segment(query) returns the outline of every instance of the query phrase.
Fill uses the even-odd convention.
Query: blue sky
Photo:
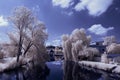
[[[91,35],[93,41],[98,41],[102,40],[103,37],[111,35],[115,35],[118,40],[120,40],[120,35],[119,37],[120,31],[120,0],[0,0],[0,42],[4,42],[8,41],[6,34],[7,33],[11,31],[12,31],[12,26],[7,19],[7,17],[11,15],[14,8],[18,6],[23,6],[27,7],[32,10],[37,17],[42,21],[45,23],[49,35],[48,39],[47,44],[50,44],[59,45],[61,40],[60,37],[63,34],[69,34],[76,28],[85,28],[87,33]]]

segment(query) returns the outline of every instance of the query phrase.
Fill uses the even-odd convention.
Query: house
[[[100,53],[104,53],[105,50],[106,52],[106,47],[107,46],[103,45],[103,41],[98,41],[100,42],[92,42],[89,47],[97,48],[98,49]]]

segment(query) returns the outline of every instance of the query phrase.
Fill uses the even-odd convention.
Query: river
[[[83,66],[79,65],[76,63],[69,61],[64,62],[62,61],[55,61],[51,62],[47,62],[45,67],[46,68],[42,69],[40,67],[29,69],[31,70],[22,70],[24,69],[15,70],[7,71],[9,72],[0,73],[0,80],[120,80],[120,76],[119,74],[115,74],[99,70],[90,68],[88,67]]]

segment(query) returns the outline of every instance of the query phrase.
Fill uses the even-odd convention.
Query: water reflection
[[[36,66],[35,68],[31,68],[26,70],[27,69],[18,69],[20,70],[17,69],[12,71],[1,73],[0,74],[0,80],[46,80],[46,76],[49,74],[49,70],[46,65],[45,67],[44,65],[44,68],[40,66]]]
[[[98,70],[91,68],[79,65],[78,64],[78,63],[71,62],[67,61],[68,62],[64,62],[64,80],[120,80],[120,75],[116,75],[116,74],[109,73],[99,70]]]
[[[77,64],[79,63],[75,63],[70,61],[64,61],[66,62],[60,61],[57,61],[53,62],[49,62],[45,65],[41,67],[42,66],[37,66],[26,70],[25,68],[25,70],[23,69],[15,70],[3,73],[0,73],[0,80],[120,80],[120,76],[119,74],[115,74],[109,73],[99,70],[98,70],[91,68],[80,65]]]
[[[81,80],[79,79],[84,80],[97,80],[100,76],[100,74],[97,74],[91,71],[88,71],[82,68],[77,64],[79,63],[69,62],[65,62],[64,65],[64,80]]]

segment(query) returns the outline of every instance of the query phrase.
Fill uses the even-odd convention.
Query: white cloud
[[[90,31],[90,32],[95,34],[98,35],[103,35],[107,34],[107,32],[114,29],[114,27],[110,27],[106,28],[104,27],[100,24],[96,24],[92,25],[89,29],[88,27],[88,31]]]
[[[70,16],[74,14],[72,11],[68,12],[63,11],[63,12],[60,13]]]
[[[2,32],[0,32],[0,43],[5,43],[10,41],[7,35],[8,34],[6,34]]]
[[[46,42],[46,46],[48,46],[52,44],[50,42]]]
[[[86,10],[87,9],[90,15],[94,16],[98,16],[104,13],[105,11],[106,13],[106,11],[112,3],[114,1],[112,0],[80,0],[80,2],[76,5],[74,9],[77,11]]]
[[[60,6],[62,8],[67,8],[72,5],[73,5],[73,0],[52,0],[53,7],[54,6]]]
[[[52,45],[55,46],[60,46],[61,44],[61,40],[57,39],[54,39],[56,40],[46,42],[46,46]]]
[[[68,13],[68,16],[70,16],[74,13],[72,11]]]
[[[55,39],[57,40],[53,40],[52,43],[54,46],[60,46],[61,42],[61,40]]]
[[[2,16],[0,16],[0,27],[7,26],[8,26],[9,23],[8,23],[7,19],[6,19]]]
[[[41,6],[37,5],[33,7],[32,8],[33,12],[39,13],[38,12],[40,11],[40,7]]]

